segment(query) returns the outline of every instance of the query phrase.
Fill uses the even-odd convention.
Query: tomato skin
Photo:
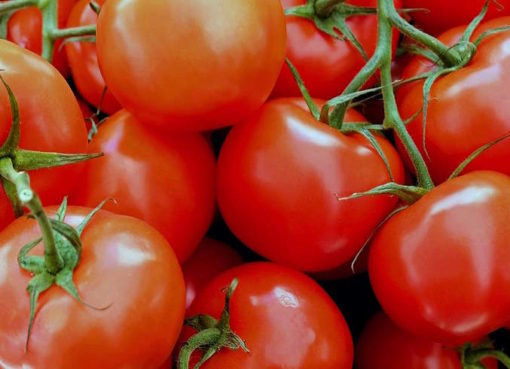
[[[334,129],[315,120],[300,98],[270,100],[249,120],[232,129],[222,147],[218,162],[217,193],[220,210],[228,226],[241,241],[256,252],[273,261],[307,272],[328,271],[348,262],[364,244],[377,224],[384,219],[397,203],[396,199],[385,196],[365,198],[354,201],[338,201],[337,196],[344,197],[360,191],[365,191],[389,181],[389,176],[383,162],[367,140],[358,134],[346,136]],[[377,138],[387,156],[396,181],[402,182],[404,178],[403,165],[393,147],[384,138]],[[358,113],[351,109],[346,116],[346,122],[358,122],[366,120]]]
[[[105,208],[117,213],[133,216],[144,220],[160,231],[167,239],[181,262],[185,261],[194,251],[204,236],[212,221],[215,208],[215,159],[210,143],[199,134],[176,135],[149,130],[125,110],[121,110],[106,121],[100,128],[88,149],[92,152],[104,152],[105,156],[86,163],[81,181],[70,198],[70,204],[92,206],[107,198],[114,198],[117,203],[108,203]]]
[[[93,368],[116,369],[120,368],[133,369],[157,368],[170,353],[179,335],[185,308],[184,282],[178,262],[165,239],[151,227],[137,219],[102,211],[92,219],[82,235],[83,250],[81,260],[74,274],[74,280],[83,301],[97,307],[110,307],[100,311],[81,305],[59,287],[54,286],[40,296],[29,348],[25,354],[25,344],[29,314],[29,300],[26,287],[31,277],[30,273],[20,270],[16,260],[19,249],[25,244],[37,238],[40,233],[37,223],[26,217],[20,218],[0,233],[0,263],[5,266],[2,271],[6,277],[0,280],[0,308],[9,318],[0,320],[0,366],[10,368],[31,368],[78,369]],[[69,207],[66,221],[73,226],[77,226],[92,209]],[[33,253],[41,255],[43,250],[40,244]],[[54,214],[55,207],[49,210]]]
[[[242,258],[234,249],[222,242],[207,237],[204,238],[195,252],[182,266],[186,285],[186,308],[188,308],[199,292],[212,278],[226,270],[242,264]]]
[[[7,39],[15,43],[24,48],[41,55],[42,51],[42,18],[41,11],[36,7],[29,7],[17,11],[9,18],[7,33]],[[53,64],[65,78],[69,75],[69,68],[65,52],[61,47],[62,42],[58,40],[55,44],[55,48],[53,56]],[[64,28],[72,7],[77,0],[58,0],[58,21],[59,27]]]
[[[107,84],[120,103],[143,122],[174,130],[209,130],[237,123],[260,107],[269,95],[275,83],[285,57],[285,19],[279,0],[225,0],[220,4],[211,1],[195,0],[161,1],[157,0],[109,0],[103,8],[98,19],[97,48],[100,67]]]
[[[229,286],[233,278],[238,278],[239,284],[231,299],[230,321],[232,330],[245,340],[250,353],[245,353],[241,350],[235,351],[223,349],[203,365],[203,369],[286,369],[306,369],[310,368],[337,369],[352,369],[353,347],[352,340],[347,324],[338,308],[322,288],[310,278],[305,275],[290,269],[270,263],[250,263],[231,269],[212,280],[198,295],[187,313],[187,318],[203,312],[219,318],[224,305],[224,288]],[[186,326],[183,331],[183,338],[188,337],[193,331]]]
[[[76,87],[83,98],[96,107],[100,104],[103,93],[105,87],[105,83],[100,71],[97,56],[96,47],[94,43],[88,42],[71,42],[66,44],[66,51],[71,71]],[[97,20],[97,14],[91,9],[89,0],[80,0],[73,8],[67,23],[67,27],[76,27],[95,24]],[[111,115],[122,108],[110,91],[107,89],[101,104],[101,111]],[[101,0],[96,2],[101,6],[106,0]]]
[[[21,124],[20,148],[48,152],[75,153],[85,153],[87,149],[87,134],[81,113],[77,101],[67,83],[57,70],[38,56],[7,41],[0,40],[0,67],[2,75],[13,90],[19,104]],[[30,172],[31,186],[39,195],[43,204],[56,204],[61,202],[75,184],[81,165],[72,165],[55,168],[39,170]],[[3,87],[0,90],[0,142],[3,143],[6,139],[12,123],[10,107],[7,93]],[[0,230],[14,219],[14,213],[4,191],[0,188]]]
[[[486,38],[479,46],[473,59],[465,68],[438,79],[433,86],[430,95],[426,128],[426,145],[428,157],[423,149],[422,138],[422,113],[406,127],[424,156],[433,178],[436,183],[444,182],[461,162],[480,147],[501,137],[510,131],[510,108],[510,98],[504,93],[510,83],[510,76],[506,71],[510,66],[510,57],[506,49],[510,38],[510,33],[506,32]],[[510,156],[510,146],[504,142],[496,145],[482,154],[469,165],[464,172],[476,170],[494,170],[510,175],[510,168],[507,164]],[[404,119],[410,118],[423,107],[423,81],[402,88],[397,91],[398,105]],[[421,58],[414,58],[405,70],[403,78],[407,79],[432,69],[432,64]],[[476,39],[481,33],[493,28],[510,25],[510,17],[493,20],[483,24],[476,32],[472,39]],[[453,45],[460,37],[463,28],[455,28],[439,38],[448,45]],[[398,141],[400,151],[405,158],[405,152]]]
[[[297,69],[311,95],[318,98],[328,99],[340,94],[366,63],[360,52],[347,41],[336,39],[317,29],[312,21],[294,16],[286,16],[287,32],[287,48],[286,55]],[[347,24],[362,46],[369,57],[374,53],[377,41],[377,32],[373,32],[377,27],[377,16],[356,16],[347,18]],[[277,83],[273,91],[273,97],[301,96],[300,91],[286,63],[282,69]],[[354,0],[347,3],[354,5],[368,7],[377,7],[377,0]],[[307,0],[280,0],[285,9],[305,4]],[[395,31],[393,47],[396,48],[398,39]],[[377,81],[373,77],[365,87],[368,87]],[[402,1],[397,0],[395,5],[400,6]]]
[[[384,313],[378,313],[370,319],[356,345],[355,361],[358,369],[463,369],[458,353],[455,349],[447,348],[440,344],[425,340],[411,335],[397,327]],[[487,368],[496,369],[498,364],[493,360],[484,362]]]
[[[467,1],[461,0],[451,0],[447,1],[437,0],[404,0],[404,6],[407,8],[415,8],[426,9],[429,11],[418,11],[410,13],[410,16],[417,22],[417,26],[429,33],[436,35],[453,27],[468,24],[480,13],[486,0],[471,0]],[[488,13],[484,19],[487,20],[498,17],[510,15],[510,0],[498,0],[496,4],[489,4]]]
[[[369,277],[375,293],[384,310],[395,323],[417,336],[450,345],[459,345],[474,341],[503,326],[508,320],[510,313],[509,275],[510,251],[506,244],[510,234],[508,223],[510,204],[510,178],[499,173],[484,171],[470,173],[440,185],[413,205],[391,218],[380,230],[371,245],[369,256]]]

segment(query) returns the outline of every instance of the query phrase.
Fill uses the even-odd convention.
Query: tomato
[[[297,16],[287,16],[287,56],[297,69],[311,95],[315,97],[329,99],[341,93],[366,63],[362,55],[349,41],[335,38],[317,29],[312,21]],[[375,15],[350,16],[346,22],[356,38],[360,43],[369,57],[374,53],[377,42],[377,19]],[[287,65],[284,65],[272,95],[279,97],[292,96],[301,96],[300,91]],[[354,5],[368,7],[377,7],[377,0],[354,0],[347,3]],[[288,8],[304,4],[307,0],[281,0],[283,7]],[[377,79],[373,78],[367,86],[375,83]],[[394,37],[394,50],[397,45],[397,37]],[[397,7],[401,5],[401,0],[396,0]]]
[[[427,32],[434,34],[438,34],[451,28],[456,26],[469,24],[481,11],[486,1],[484,0],[471,0],[467,1],[461,0],[452,0],[448,1],[434,0],[404,0],[404,7],[409,8],[425,9],[420,11],[413,11],[410,15],[416,21],[418,26]],[[489,19],[506,15],[510,15],[510,0],[498,0],[489,5],[488,13],[485,19]]]
[[[16,11],[10,18],[8,24],[7,39],[14,42],[20,46],[41,55],[42,51],[42,18],[41,11],[36,7],[29,7]],[[61,47],[62,41],[56,41],[53,59],[53,64],[66,78],[69,74],[69,68],[66,55],[64,51]],[[76,0],[58,0],[58,24],[60,28],[64,28],[68,17]]]
[[[98,63],[95,43],[89,42],[71,42],[66,45],[66,50],[72,75],[77,89],[80,93],[88,102],[97,107],[101,101],[101,110],[108,114],[113,114],[121,108],[119,104],[107,88],[102,103],[101,100],[105,86],[104,80],[100,72]],[[96,23],[97,17],[96,13],[91,9],[89,0],[81,0],[74,6],[67,23],[67,27],[76,27],[88,25]],[[104,4],[104,0],[96,1],[100,5]]]
[[[341,265],[353,258],[367,240],[374,229],[396,205],[397,199],[386,196],[375,196],[352,201],[339,201],[336,197],[343,197],[387,183],[390,179],[383,161],[369,142],[359,134],[345,135],[330,127],[315,120],[300,98],[271,100],[247,121],[233,128],[222,147],[218,163],[217,193],[220,210],[228,226],[241,241],[256,252],[269,259],[308,272],[328,271]],[[395,180],[401,183],[404,179],[403,166],[395,150],[384,138],[378,136],[377,140],[388,158]],[[366,120],[358,113],[351,109],[346,116],[346,122],[358,122]]]
[[[188,308],[199,292],[212,278],[224,271],[242,263],[242,257],[233,249],[222,242],[208,238],[204,238],[195,252],[187,262],[183,266],[183,272],[186,284],[186,307]]]
[[[107,198],[114,198],[117,203],[107,204],[105,208],[117,213],[133,216],[145,220],[161,232],[167,238],[181,263],[192,254],[204,236],[212,221],[215,207],[215,160],[212,148],[208,141],[199,134],[191,134],[180,136],[148,130],[128,112],[121,110],[104,123],[90,145],[90,152],[105,152],[104,157],[87,162],[80,183],[70,198],[70,204],[92,206]]]
[[[357,369],[462,369],[462,366],[459,354],[455,349],[445,347],[440,344],[425,340],[411,335],[394,325],[388,317],[382,313],[378,313],[368,322],[359,340],[356,345],[356,359]],[[496,369],[497,365],[493,360],[484,362],[487,368]]]
[[[10,368],[26,368],[82,369],[97,368],[112,369],[125,368],[136,369],[157,368],[171,352],[179,334],[185,309],[185,295],[183,278],[177,259],[164,238],[150,226],[137,219],[102,211],[92,218],[82,236],[83,250],[81,260],[74,272],[74,280],[83,301],[93,306],[109,308],[96,310],[79,303],[62,289],[54,286],[40,296],[28,350],[25,354],[25,345],[29,316],[29,299],[26,287],[32,276],[19,268],[16,256],[23,245],[37,238],[40,233],[37,223],[27,217],[19,218],[0,233],[0,263],[3,267],[0,282],[0,309],[6,318],[0,320],[0,366]],[[69,207],[66,221],[73,226],[78,226],[91,209]],[[34,252],[41,255],[43,251],[41,244]]]
[[[510,214],[510,178],[497,172],[471,172],[440,185],[413,205],[395,215],[381,228],[372,243],[369,255],[369,276],[376,295],[386,313],[401,327],[418,336],[449,345],[460,345],[477,339],[503,326],[510,315],[510,276],[508,269],[510,259],[508,218]]]
[[[200,291],[187,313],[188,317],[204,313],[219,318],[224,305],[224,288],[229,286],[234,277],[239,280],[239,284],[232,296],[230,306],[230,322],[232,331],[244,339],[250,352],[221,350],[202,366],[203,369],[229,369],[246,368],[271,369],[275,368],[296,369],[318,368],[327,369],[352,369],[353,353],[352,339],[347,324],[338,308],[322,288],[310,278],[296,271],[270,263],[251,263],[230,270],[213,279],[205,288]],[[183,332],[185,338],[192,332],[191,328],[185,328]]]
[[[466,67],[442,77],[433,86],[430,94],[426,127],[426,142],[427,156],[423,148],[422,113],[418,115],[407,127],[410,133],[425,157],[432,176],[436,183],[446,180],[462,161],[480,147],[501,137],[510,131],[510,96],[505,93],[510,82],[510,76],[506,71],[510,66],[510,56],[507,51],[507,45],[510,40],[510,32],[503,32],[488,38],[480,44],[473,59]],[[478,157],[466,168],[466,172],[476,170],[494,170],[510,175],[508,160],[510,156],[510,145],[503,143],[496,145]],[[410,118],[423,108],[423,81],[398,89],[398,105],[404,119]],[[414,58],[404,72],[403,78],[406,79],[433,69],[435,65],[421,58]],[[498,27],[510,25],[510,18],[502,18],[484,23],[473,37],[474,41],[482,32]],[[447,45],[453,45],[460,37],[463,28],[457,28],[440,37]],[[401,146],[400,151],[405,155]]]
[[[64,79],[55,68],[36,55],[17,46],[7,41],[0,40],[0,67],[2,75],[13,90],[19,105],[21,124],[21,136],[20,145],[22,149],[50,152],[73,153],[85,153],[87,149],[87,134],[80,109],[73,93]],[[76,181],[81,165],[72,165],[55,168],[39,170],[30,172],[31,186],[39,195],[43,204],[56,204],[61,202],[63,197],[69,193]],[[0,142],[5,142],[12,123],[11,112],[7,92],[1,87],[0,92]],[[0,229],[6,226],[14,217],[13,210],[3,189],[0,189]]]
[[[285,57],[285,19],[279,0],[225,0],[220,3],[210,1],[190,0],[163,1],[157,0],[109,0],[103,8],[98,19],[97,46],[100,67],[107,84],[113,94],[124,107],[144,122],[175,130],[208,130],[237,123],[260,107],[269,95],[275,83]]]

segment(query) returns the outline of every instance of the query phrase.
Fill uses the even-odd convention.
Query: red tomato
[[[81,113],[77,101],[67,83],[57,70],[36,55],[21,48],[7,41],[0,40],[0,67],[2,75],[13,90],[19,104],[21,123],[21,133],[20,148],[48,152],[75,153],[83,153],[87,151],[87,134]],[[43,204],[53,204],[60,203],[73,187],[76,181],[80,165],[72,165],[61,167],[34,171],[30,173],[32,187],[39,195]],[[5,142],[12,123],[10,107],[7,93],[3,87],[0,90],[0,142]],[[14,217],[13,211],[3,189],[0,189],[0,229],[6,226]]]
[[[187,313],[188,317],[204,313],[219,318],[224,305],[224,288],[228,287],[234,278],[239,279],[239,285],[232,296],[230,306],[230,322],[232,331],[244,339],[250,352],[222,350],[215,355],[200,368],[205,369],[229,369],[246,368],[269,369],[277,368],[294,369],[320,368],[325,369],[351,369],[353,358],[352,339],[347,324],[338,308],[322,288],[310,278],[298,272],[270,263],[251,263],[232,269],[215,278],[200,292]],[[184,328],[183,334],[186,338],[193,332],[191,328]]]
[[[440,0],[404,0],[404,7],[411,8],[425,9],[420,11],[414,11],[410,14],[412,18],[416,20],[418,26],[428,32],[434,34],[438,34],[451,28],[456,26],[469,24],[481,11],[486,1],[487,0],[450,0],[446,1]],[[485,19],[489,19],[502,16],[510,15],[510,0],[497,0],[490,4],[488,13]]]
[[[425,340],[411,335],[395,326],[385,314],[381,313],[377,313],[367,324],[359,340],[356,345],[356,359],[357,369],[462,369],[461,361],[459,357],[459,353],[454,349],[446,348],[440,344]],[[496,369],[497,365],[493,359],[484,363],[487,368]]]
[[[71,42],[66,45],[66,50],[72,75],[77,89],[80,93],[88,102],[97,107],[100,104],[105,86],[104,80],[100,72],[98,63],[95,43],[87,42]],[[74,6],[67,23],[67,27],[76,27],[95,24],[97,20],[97,16],[90,6],[90,0],[81,0]],[[108,89],[101,103],[101,110],[108,114],[112,114],[122,108]],[[96,2],[101,6],[105,0],[101,0]]]
[[[313,22],[303,18],[292,16],[287,16],[287,56],[297,69],[311,95],[317,97],[328,99],[340,94],[367,62],[362,55],[349,41],[336,39],[329,35],[317,29]],[[347,24],[369,57],[374,53],[377,41],[377,32],[373,31],[377,28],[377,17],[373,15],[352,16],[347,19]],[[287,65],[284,65],[277,83],[273,92],[273,96],[301,96],[300,91]],[[377,0],[351,0],[349,4],[368,7],[377,7]],[[307,0],[281,0],[282,5],[287,8],[305,4]],[[398,39],[394,36],[394,48],[396,48]],[[396,0],[397,7],[401,5],[401,0]],[[369,84],[374,84],[377,80],[373,78]]]
[[[424,155],[432,176],[436,183],[444,182],[457,166],[478,148],[503,136],[510,131],[510,95],[505,93],[510,82],[510,74],[506,72],[510,67],[510,55],[507,51],[507,46],[510,39],[510,32],[503,32],[488,38],[480,44],[473,59],[465,68],[442,77],[433,85],[430,95],[426,125],[426,145],[428,157],[423,149],[422,114],[420,114],[406,127]],[[510,175],[510,167],[507,162],[510,157],[510,144],[500,143],[483,153],[466,168],[466,172],[476,170],[494,170]],[[423,81],[398,89],[399,108],[404,119],[410,118],[423,108]],[[408,66],[402,77],[406,79],[433,69],[435,65],[417,56]],[[498,27],[510,25],[510,18],[501,18],[483,24],[473,37],[474,41],[482,32]],[[451,46],[459,40],[463,28],[455,28],[439,38]],[[406,156],[401,146],[400,151]]]
[[[188,308],[199,292],[212,278],[226,270],[243,263],[242,262],[242,257],[233,249],[229,246],[221,242],[206,237],[200,244],[197,250],[183,266],[183,271],[186,284],[186,307]]]
[[[503,326],[510,315],[510,275],[507,270],[510,260],[510,249],[508,243],[510,228],[508,221],[510,214],[510,178],[497,172],[473,172],[440,185],[413,205],[397,214],[382,227],[372,243],[369,256],[369,275],[375,294],[389,317],[403,328],[420,337],[451,345],[458,345],[473,341]]]
[[[275,83],[285,57],[285,19],[279,0],[225,0],[219,3],[213,1],[187,0],[164,1],[156,0],[109,0],[102,9],[98,21],[97,44],[100,67],[109,88],[122,105],[142,121],[176,130],[208,130],[237,123],[260,107],[269,95]]]
[[[25,345],[29,316],[29,298],[25,288],[32,276],[18,267],[17,256],[20,248],[40,235],[39,227],[35,221],[24,217],[15,221],[0,234],[0,263],[3,267],[0,282],[0,310],[5,315],[0,321],[0,366],[4,368],[19,368],[86,369],[94,368],[111,369],[126,368],[135,369],[158,368],[172,350],[180,331],[185,309],[185,295],[183,278],[177,259],[164,238],[150,226],[139,220],[103,211],[94,216],[82,235],[83,250],[81,260],[74,273],[74,280],[83,301],[94,306],[110,306],[104,310],[98,311],[80,304],[62,289],[54,286],[40,296],[29,347],[25,354]],[[91,210],[70,207],[68,211],[67,222],[76,227]],[[41,245],[34,251],[41,256],[43,251]]]
[[[104,123],[90,145],[90,152],[104,152],[106,156],[87,162],[80,184],[70,199],[70,203],[78,205],[92,206],[107,198],[114,198],[118,204],[108,203],[105,208],[118,213],[137,217],[146,221],[160,231],[167,239],[181,262],[188,258],[196,248],[211,224],[215,207],[215,160],[213,151],[208,141],[199,134],[191,134],[180,136],[148,130],[129,113],[122,109]]]
[[[221,149],[218,165],[217,193],[221,212],[233,233],[250,248],[269,259],[304,271],[314,272],[331,270],[349,261],[362,247],[374,229],[396,205],[397,199],[386,196],[369,197],[353,201],[338,201],[337,196],[344,197],[388,182],[390,178],[383,162],[369,142],[359,134],[345,135],[330,127],[315,120],[308,111],[302,99],[276,99],[267,103],[249,120],[233,128]],[[401,183],[404,179],[403,166],[395,150],[384,138],[378,137],[378,141],[388,158],[395,180]],[[346,122],[358,122],[366,120],[358,113],[351,109],[346,116]]]
[[[8,21],[8,28],[7,39],[14,42],[20,46],[41,55],[42,51],[42,18],[41,11],[36,7],[28,7],[15,12]],[[69,74],[69,68],[65,52],[61,48],[62,41],[56,41],[53,59],[53,64],[66,78]],[[60,28],[64,28],[68,17],[76,0],[58,0],[58,24]]]

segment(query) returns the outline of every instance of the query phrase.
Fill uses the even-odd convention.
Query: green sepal
[[[28,253],[42,241],[42,237],[41,237],[25,245],[21,248],[17,258],[18,263],[21,268],[33,274],[41,273],[45,271],[45,267],[44,258],[41,256],[28,256]]]
[[[288,58],[286,58],[286,62],[296,82],[305,101],[311,113],[315,119],[320,120],[320,111],[318,107],[313,100],[296,68]]]
[[[390,181],[394,182],[394,178],[392,172],[388,159],[382,148],[371,131],[365,128],[361,128],[358,132],[360,134],[364,136],[369,142],[376,151],[379,156],[383,162],[388,173],[390,180]]]
[[[12,123],[6,140],[0,148],[0,157],[10,156],[18,146],[20,141],[20,121],[19,106],[17,101],[11,88],[6,82],[0,73],[0,81],[4,86],[8,94],[11,112]]]
[[[30,297],[30,309],[29,324],[26,343],[25,348],[28,352],[28,347],[31,334],[35,317],[35,312],[39,296],[43,292],[47,290],[54,284],[55,280],[55,276],[47,272],[42,272],[35,275],[30,281],[27,287],[28,292]]]
[[[315,7],[315,0],[307,0],[306,4],[284,10],[286,15],[302,17],[313,21],[317,28],[323,32],[339,40],[346,40],[354,46],[365,60],[369,60],[365,50],[346,23],[347,18],[357,15],[372,15],[377,13],[376,8],[360,7],[351,5],[344,3],[339,3],[331,10],[327,16],[322,16],[317,13]]]
[[[96,1],[92,0],[89,3],[90,8],[98,15],[99,15],[101,8],[101,7]]]
[[[451,174],[448,179],[450,180],[455,178],[459,176],[470,163],[483,153],[497,144],[509,138],[510,136],[510,132],[501,137],[484,145],[477,149],[466,158]]]
[[[92,218],[94,216],[101,210],[108,201],[115,201],[112,199],[105,199],[88,214],[84,219],[76,228],[76,230],[79,236],[82,234],[84,229],[88,224]]]
[[[188,326],[196,330],[197,331],[201,331],[205,329],[212,328],[216,327],[218,323],[218,320],[211,316],[206,314],[200,314],[196,316],[195,316],[184,321],[184,325]]]
[[[410,205],[414,203],[430,191],[421,187],[403,185],[396,183],[393,182],[385,184],[376,187],[370,190],[363,192],[355,193],[349,196],[345,197],[337,196],[338,201],[344,201],[356,199],[369,196],[388,195],[396,196],[407,204]]]
[[[100,157],[104,155],[103,153],[81,154],[66,154],[49,152],[45,152],[17,149],[13,153],[13,162],[14,166],[17,171],[26,171],[63,166],[85,161]]]

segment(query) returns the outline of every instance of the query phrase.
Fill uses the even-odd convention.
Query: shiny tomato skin
[[[98,133],[93,139],[89,149],[92,152],[104,152],[104,157],[86,163],[80,184],[76,188],[70,199],[71,204],[92,206],[106,198],[113,198],[117,202],[107,204],[105,208],[114,212],[139,218],[146,221],[160,231],[167,239],[181,262],[188,258],[196,248],[211,224],[215,208],[215,160],[213,151],[209,142],[199,134],[192,133],[180,136],[173,134],[149,130],[128,112],[121,110],[106,121],[100,128]]]
[[[8,24],[7,35],[7,39],[15,43],[24,48],[41,55],[42,51],[42,18],[41,11],[36,7],[29,7],[16,11],[10,18]],[[65,52],[61,47],[62,42],[60,40],[55,43],[55,48],[52,63],[60,72],[66,78],[69,74],[69,68],[67,58]],[[60,28],[64,28],[68,17],[76,0],[58,0],[58,24]]]
[[[286,55],[297,69],[311,95],[318,98],[328,99],[340,94],[366,63],[360,52],[346,40],[337,39],[317,29],[312,21],[294,16],[286,16],[287,34],[287,48]],[[375,50],[377,39],[377,32],[373,32],[377,27],[377,17],[373,15],[361,15],[347,18],[347,24],[363,47],[368,56],[372,55]],[[273,91],[273,97],[301,96],[300,91],[288,66],[284,64],[277,83]],[[358,6],[377,7],[377,0],[354,0],[347,3]],[[281,0],[283,7],[288,8],[305,4],[307,0]],[[394,43],[394,49],[396,48],[398,39],[395,32]],[[366,87],[374,84],[376,79],[372,78]],[[396,0],[396,6],[401,5],[401,0]]]
[[[233,128],[222,147],[218,162],[217,193],[220,210],[228,226],[242,242],[256,252],[273,261],[307,272],[329,271],[347,262],[355,256],[376,226],[396,206],[397,200],[386,196],[340,201],[336,197],[346,197],[356,192],[365,191],[389,181],[389,176],[382,160],[367,140],[358,134],[347,136],[332,128],[315,120],[300,98],[274,99],[267,103],[249,120]],[[387,156],[396,181],[404,181],[403,165],[393,147],[380,136],[378,141]],[[358,113],[351,109],[346,116],[346,122],[358,122],[366,120]]]
[[[503,326],[508,320],[510,313],[510,275],[507,270],[510,259],[508,218],[510,214],[510,178],[500,173],[479,171],[470,173],[440,185],[413,205],[391,218],[377,234],[371,245],[369,257],[369,275],[373,289],[384,310],[396,324],[417,336],[449,345],[461,345],[478,339]]]
[[[10,86],[18,101],[21,121],[21,129],[20,148],[48,152],[75,153],[87,153],[87,134],[80,109],[73,93],[64,79],[56,69],[35,54],[23,49],[8,41],[0,40],[0,67],[2,75]],[[64,196],[68,195],[76,181],[81,165],[72,165],[29,172],[32,187],[39,195],[43,204],[49,205],[60,203]],[[5,142],[12,123],[10,107],[6,90],[2,85],[0,89],[0,142]],[[4,191],[0,188],[0,230],[14,219],[14,213]]]
[[[437,343],[413,336],[397,327],[384,313],[377,313],[367,323],[356,345],[355,356],[356,368],[363,369],[462,369],[459,353],[453,348],[449,348]],[[484,362],[487,368],[496,369],[498,364],[493,360]]]
[[[110,91],[107,89],[102,102],[101,100],[105,86],[105,83],[99,68],[95,43],[89,42],[68,42],[65,47],[73,80],[81,96],[91,104],[97,108],[101,102],[101,111],[111,115],[122,108]],[[73,8],[67,23],[67,27],[75,27],[84,26],[97,23],[97,14],[91,9],[89,0],[79,0]],[[100,0],[96,3],[101,6],[105,0]]]
[[[172,350],[180,331],[185,309],[185,295],[183,278],[177,259],[164,238],[154,229],[138,219],[101,211],[92,219],[82,235],[83,250],[81,260],[75,271],[74,280],[83,301],[95,307],[109,307],[103,310],[96,310],[80,304],[60,288],[54,286],[40,296],[28,353],[25,348],[29,314],[29,300],[26,287],[31,277],[30,273],[20,270],[16,260],[20,247],[41,235],[37,223],[25,217],[16,220],[0,234],[0,263],[6,266],[2,271],[7,278],[0,278],[0,308],[5,317],[0,322],[0,366],[10,368],[88,369],[92,368],[113,369],[139,369],[158,368]],[[92,209],[69,207],[66,221],[75,227]],[[33,253],[42,255],[42,246],[38,246]]]
[[[473,59],[466,67],[442,77],[435,82],[430,94],[426,126],[426,155],[422,142],[422,113],[406,126],[426,160],[432,176],[436,184],[445,181],[458,165],[476,150],[510,132],[510,97],[505,92],[510,82],[510,75],[506,72],[510,67],[510,56],[507,51],[507,46],[510,39],[510,33],[504,32],[485,39],[479,46]],[[510,156],[510,147],[506,141],[491,148],[482,154],[467,167],[464,172],[476,170],[494,170],[510,175],[508,160]],[[423,81],[399,89],[397,94],[399,110],[406,120],[416,114],[423,106]],[[413,59],[404,71],[402,78],[407,79],[432,69],[434,65],[418,57]],[[510,17],[490,21],[480,26],[471,40],[474,40],[485,31],[498,27],[510,25]],[[462,31],[461,27],[450,30],[439,38],[448,45],[454,45],[459,39]],[[405,152],[398,141],[401,156],[406,157]]]
[[[107,84],[120,103],[143,122],[172,130],[209,130],[237,123],[260,107],[270,94],[284,60],[286,35],[284,14],[279,0],[226,0],[218,3],[207,0],[183,0],[171,1],[149,0],[109,0],[103,8],[98,19],[97,48],[100,67]]]
[[[250,263],[231,269],[213,279],[198,295],[187,313],[187,318],[203,312],[219,318],[224,305],[224,288],[230,285],[233,278],[238,278],[239,284],[231,299],[230,320],[232,330],[244,340],[251,353],[223,349],[201,367],[205,369],[306,369],[311,368],[334,369],[352,369],[353,353],[353,345],[349,329],[339,309],[321,287],[309,277],[296,271],[271,263]],[[182,337],[188,337],[193,331],[185,326]]]
[[[188,308],[199,292],[212,278],[226,270],[242,264],[242,257],[233,248],[222,242],[206,237],[201,242],[194,254],[184,263],[182,267],[186,285],[186,307]]]
[[[410,13],[411,17],[416,21],[418,27],[426,31],[435,35],[457,26],[469,24],[481,11],[485,3],[485,0],[451,0],[447,1],[437,0],[404,0],[404,5],[406,8],[425,9],[423,10]],[[498,0],[489,4],[488,13],[484,20],[510,15],[510,0]]]

